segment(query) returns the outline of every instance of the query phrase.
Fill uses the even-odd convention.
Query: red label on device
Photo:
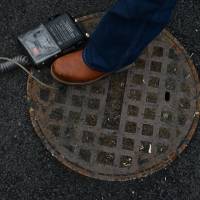
[[[37,48],[35,47],[31,49],[33,54],[35,55],[33,56],[38,56],[40,54],[40,50]]]

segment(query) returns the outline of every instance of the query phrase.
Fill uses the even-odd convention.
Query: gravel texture
[[[190,146],[184,154],[168,168],[141,180],[132,181],[124,183],[112,183],[95,180],[81,176],[65,168],[47,152],[39,139],[34,132],[29,117],[26,100],[26,85],[27,77],[21,70],[17,70],[12,73],[0,74],[0,200],[82,200],[86,199],[97,200],[135,199],[150,200],[194,200],[199,199],[200,191],[200,150],[199,146],[200,140],[200,127]],[[16,38],[19,34],[30,29],[54,14],[64,12],[65,10],[75,15],[83,15],[104,10],[111,5],[112,1],[108,0],[59,0],[55,1],[45,0],[1,0],[0,5],[0,55],[11,57],[18,54],[19,48]],[[179,0],[169,28],[174,35],[182,42],[195,62],[196,66],[200,68],[200,1],[194,0]]]

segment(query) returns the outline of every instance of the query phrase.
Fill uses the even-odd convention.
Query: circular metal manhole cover
[[[163,31],[161,35],[154,40],[145,50],[138,60],[131,67],[128,72],[124,72],[116,74],[90,85],[81,87],[73,86],[64,87],[62,91],[49,90],[40,86],[33,80],[29,77],[28,84],[28,95],[31,105],[30,113],[32,122],[37,133],[41,138],[48,150],[61,162],[66,166],[84,175],[99,179],[112,181],[115,180],[121,181],[143,177],[165,167],[173,161],[185,148],[192,137],[196,129],[199,117],[199,102],[196,97],[199,92],[199,80],[194,66],[179,43],[167,31]],[[92,15],[81,18],[81,20],[90,33],[99,21],[101,15]],[[34,70],[34,74],[44,81],[55,86],[60,85],[54,81],[49,74],[49,69],[43,69],[39,71]]]

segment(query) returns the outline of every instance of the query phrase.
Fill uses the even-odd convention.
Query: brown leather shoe
[[[87,66],[84,62],[82,56],[82,51],[84,50],[79,50],[81,51],[74,52],[57,59],[53,64],[51,68],[51,73],[53,77],[53,78],[62,83],[72,85],[84,85],[92,83],[108,75],[108,73],[100,72],[92,69]]]

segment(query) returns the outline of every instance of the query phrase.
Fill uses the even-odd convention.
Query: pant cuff
[[[86,46],[83,50],[82,55],[83,60],[86,65],[91,69],[101,72],[106,72],[104,73],[108,72],[104,70],[100,67],[90,64],[89,60],[90,60],[88,55],[89,53],[87,48]]]

